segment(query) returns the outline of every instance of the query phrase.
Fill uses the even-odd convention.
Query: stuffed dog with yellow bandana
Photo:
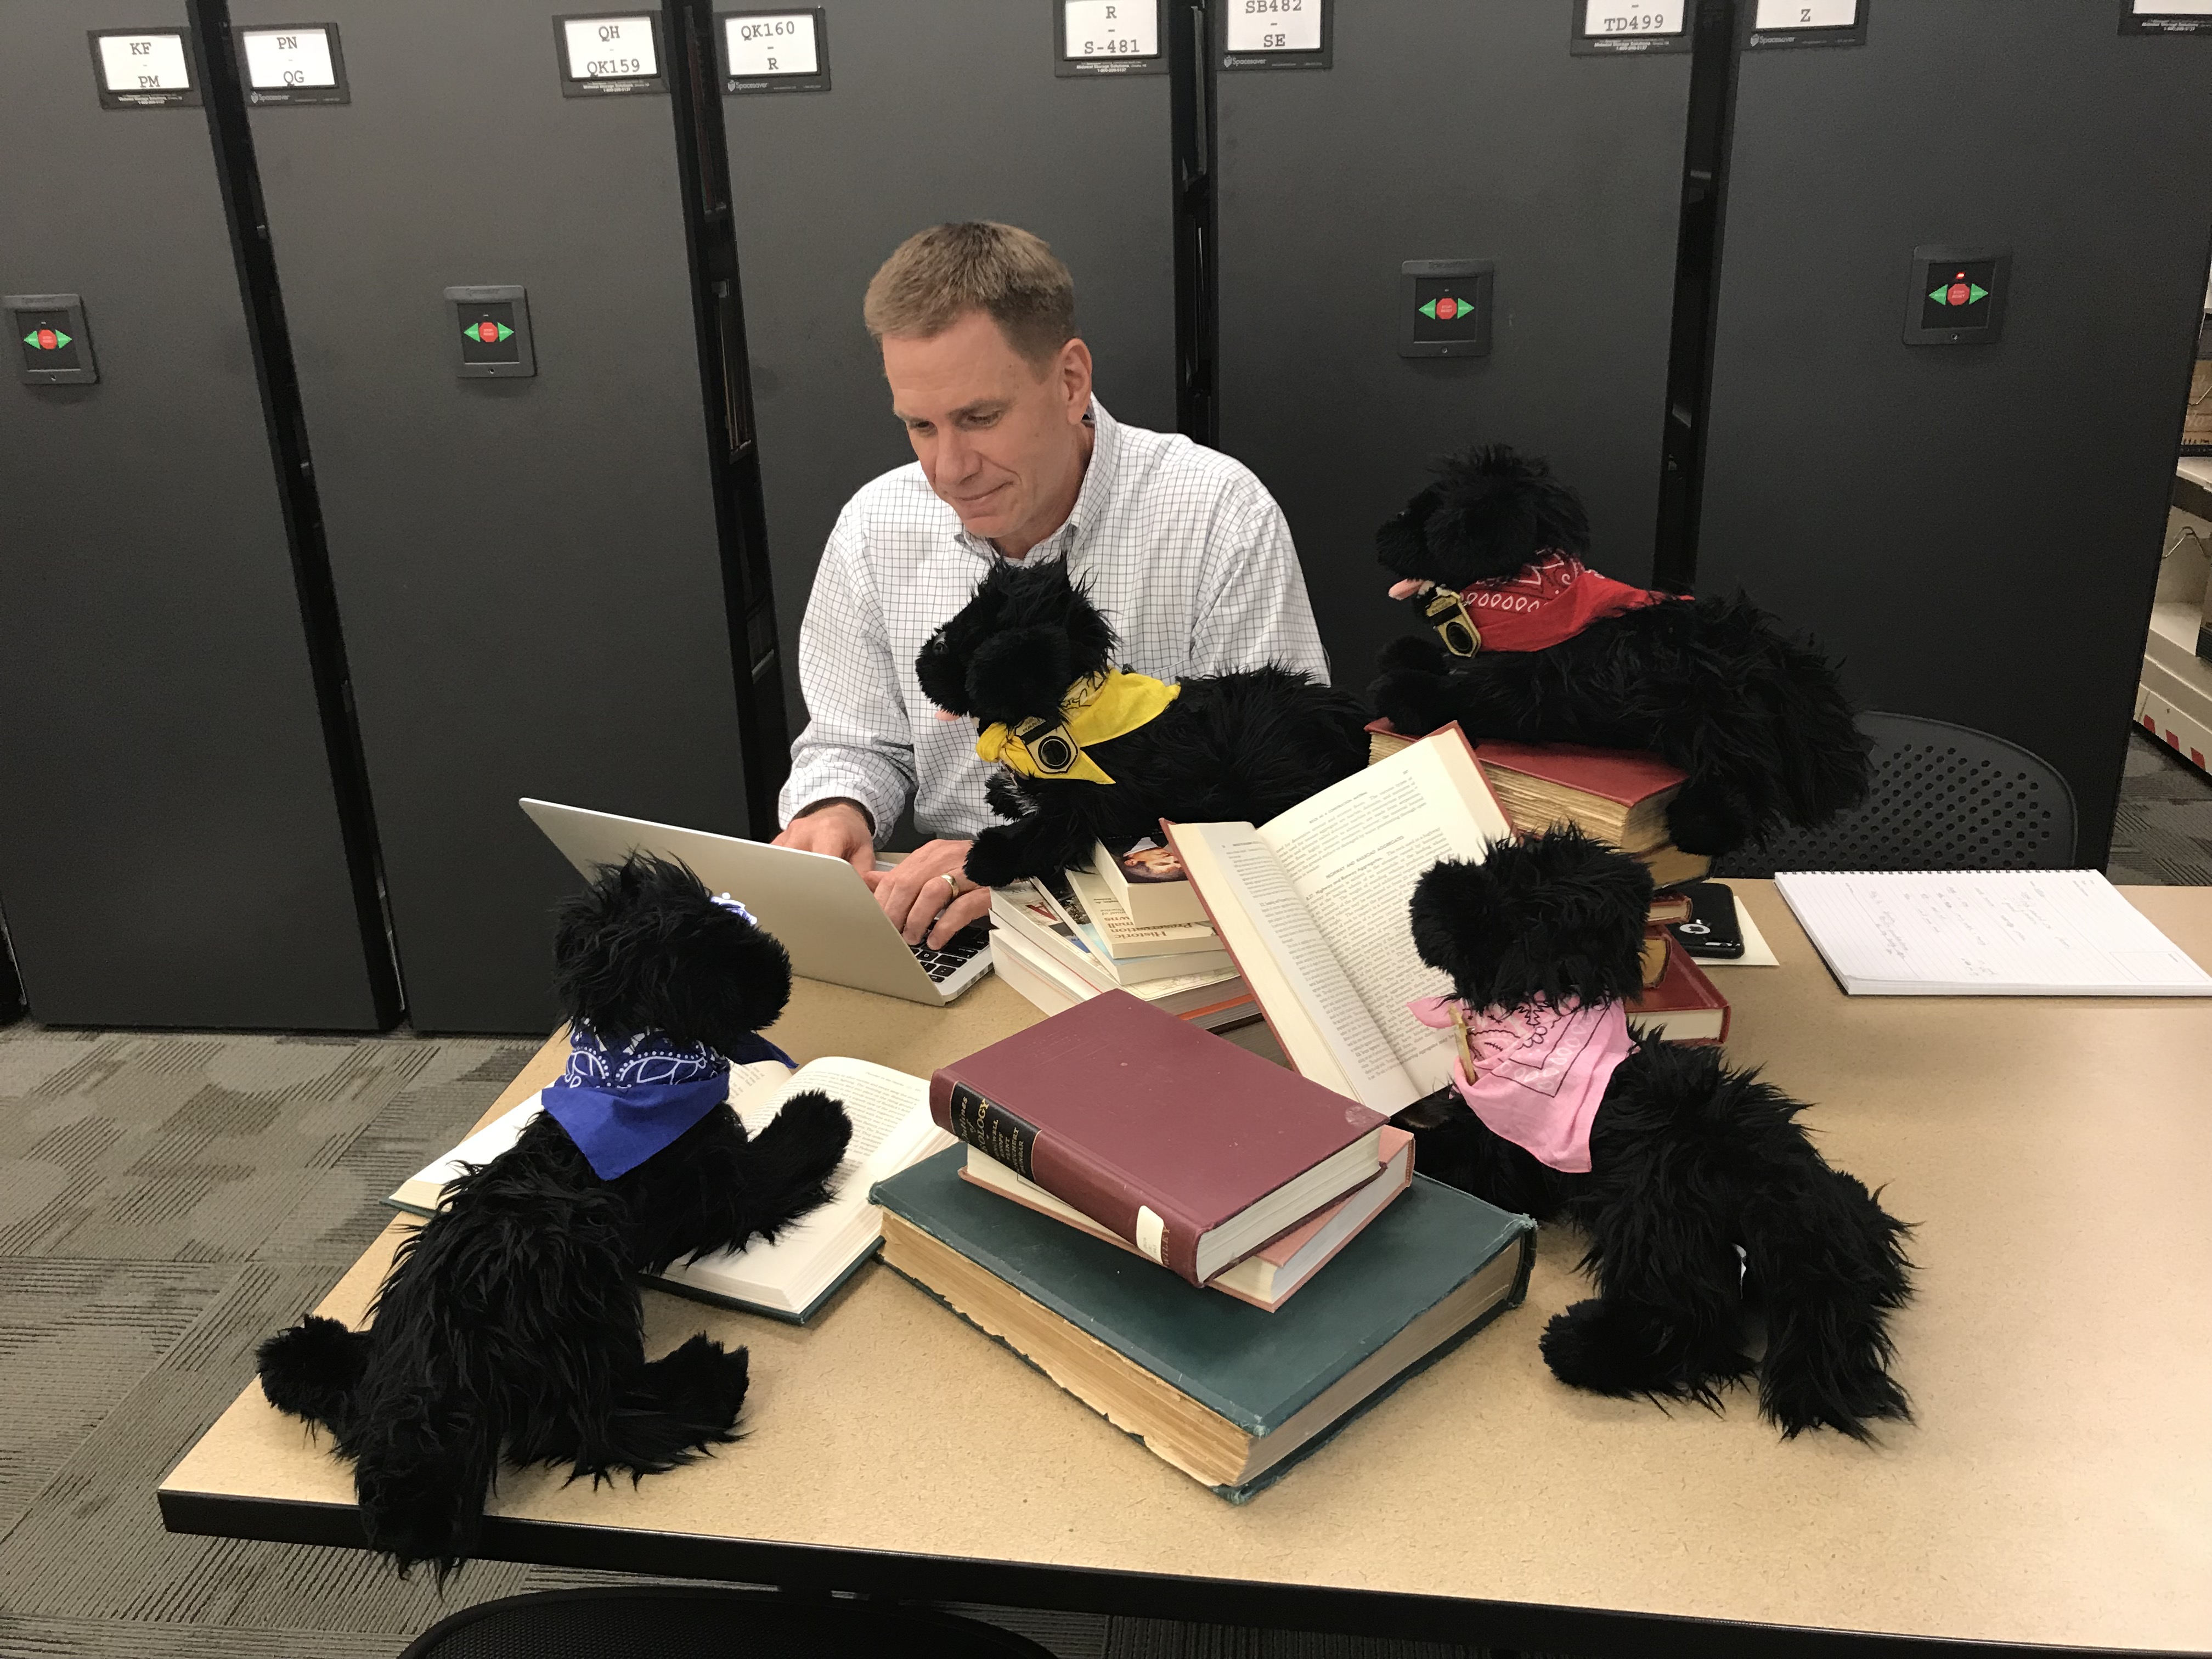
[[[1580,498],[1540,460],[1495,444],[1443,463],[1438,477],[1377,532],[1378,556],[1397,580],[1390,595],[1410,601],[1427,627],[1387,647],[1372,695],[1379,712],[1401,732],[1419,736],[1455,720],[1470,738],[1572,743],[1655,752],[1689,775],[1668,812],[1670,839],[1685,852],[1718,856],[1787,825],[1809,829],[1864,799],[1869,784],[1866,748],[1832,665],[1813,648],[1784,637],[1771,618],[1741,596],[1689,598],[1637,588],[1586,567],[1590,528]]]
[[[1002,767],[986,791],[992,808],[1009,822],[977,836],[965,862],[968,878],[988,887],[1088,863],[1094,842],[1157,834],[1160,819],[1263,821],[1365,765],[1367,714],[1355,698],[1276,666],[1167,683],[1116,666],[1115,630],[1060,561],[1036,564],[1003,561],[993,566],[968,604],[927,640],[915,664],[921,689],[941,710],[979,722],[978,753]]]

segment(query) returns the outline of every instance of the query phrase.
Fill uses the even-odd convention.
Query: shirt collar
[[[1093,434],[1092,447],[1077,501],[1064,525],[1031,550],[1025,557],[1047,563],[1072,551],[1086,528],[1103,520],[1119,460],[1119,424],[1094,396],[1089,406],[1088,417]],[[1000,556],[987,539],[972,536],[954,517],[953,540],[967,550],[988,560]]]

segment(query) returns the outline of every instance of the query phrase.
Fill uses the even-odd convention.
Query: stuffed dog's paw
[[[1450,678],[1414,668],[1384,673],[1370,688],[1370,699],[1379,713],[1401,733],[1411,737],[1424,736],[1451,722],[1461,714]]]
[[[1667,808],[1668,830],[1674,845],[1682,852],[1715,858],[1735,850],[1753,837],[1757,830],[1746,805],[1722,787],[1694,782],[1686,785]]]
[[[333,1425],[342,1419],[363,1372],[371,1341],[367,1333],[356,1333],[337,1320],[311,1315],[297,1325],[279,1332],[261,1342],[256,1358],[264,1395],[281,1412],[318,1424]]]
[[[1438,638],[1431,632],[1398,636],[1387,643],[1377,659],[1380,669],[1386,673],[1417,671],[1437,674],[1446,672],[1451,659]]]
[[[981,831],[972,842],[964,863],[964,873],[969,880],[982,886],[996,888],[1035,873],[1025,867],[1021,842],[1005,827],[994,826]]]

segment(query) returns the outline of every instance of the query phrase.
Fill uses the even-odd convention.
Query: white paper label
[[[1592,38],[1680,34],[1685,26],[1685,9],[1680,0],[1663,0],[1662,3],[1625,4],[1617,0],[1585,0],[1583,34]]]
[[[598,80],[651,77],[659,75],[652,21],[647,15],[573,20],[563,22],[570,80]]]
[[[1070,60],[1083,59],[1157,57],[1160,52],[1158,33],[1158,9],[1155,0],[1063,0],[1066,55]]]
[[[1225,43],[1230,52],[1318,52],[1322,45],[1322,0],[1229,0]]]
[[[1163,1218],[1148,1206],[1140,1206],[1136,1217],[1134,1242],[1141,1252],[1161,1265],[1164,1265],[1164,1225]]]
[[[1761,31],[1786,31],[1797,28],[1827,28],[1851,27],[1857,21],[1858,0],[1758,0],[1753,27]]]
[[[294,88],[331,88],[337,84],[326,30],[314,26],[280,30],[254,30],[242,32],[250,88],[256,90],[280,90]]]
[[[191,86],[182,35],[175,33],[149,33],[136,35],[102,35],[98,40],[107,91],[114,93],[186,90]]]
[[[2133,14],[2137,16],[2194,15],[2212,15],[2212,0],[2133,0]]]
[[[819,70],[814,15],[809,12],[728,16],[724,19],[730,75],[734,77],[815,75]]]

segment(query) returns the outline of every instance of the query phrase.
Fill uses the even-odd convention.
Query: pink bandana
[[[1471,1015],[1452,998],[1433,997],[1414,1000],[1408,1008],[1425,1026],[1460,1028],[1460,1057],[1454,1061],[1454,1084],[1472,1110],[1492,1132],[1527,1150],[1546,1165],[1568,1172],[1588,1172],[1592,1167],[1589,1145],[1591,1126],[1615,1067],[1636,1048],[1627,1032],[1625,1006],[1617,1001],[1583,1008],[1571,999],[1555,1009],[1540,997],[1510,1012],[1491,1010]]]

